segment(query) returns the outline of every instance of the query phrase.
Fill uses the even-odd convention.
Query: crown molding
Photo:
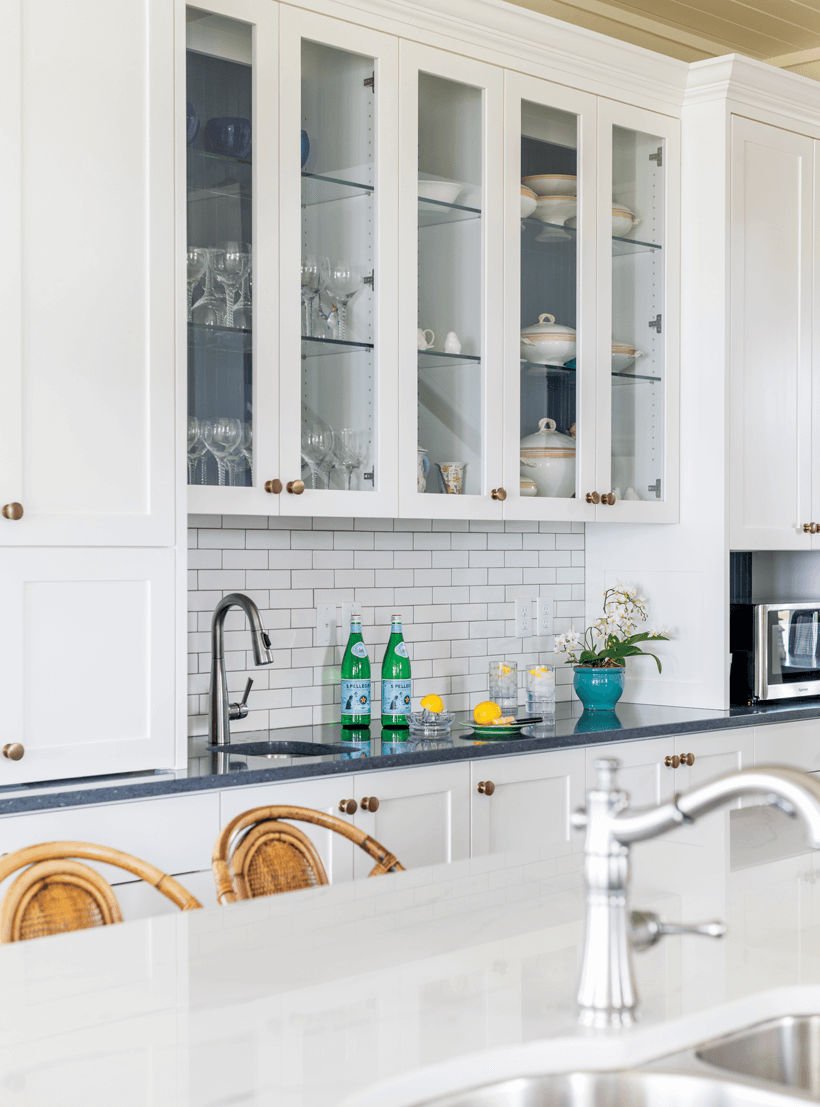
[[[760,111],[775,112],[794,121],[820,128],[820,82],[738,54],[731,54],[722,57],[695,62],[690,64],[684,106],[730,99]]]
[[[499,0],[409,0],[345,0],[344,4],[328,0],[287,0],[292,6],[317,10],[443,49],[467,48],[472,56],[617,100],[635,102],[635,98],[656,110],[679,116],[687,83],[688,63]]]

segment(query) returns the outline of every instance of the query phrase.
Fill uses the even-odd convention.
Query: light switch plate
[[[316,646],[330,646],[336,644],[336,605],[329,603],[319,603],[317,607],[317,625]]]
[[[542,597],[537,598],[536,611],[536,626],[534,634],[540,637],[553,634],[553,614],[554,602],[552,597]]]
[[[517,598],[515,601],[515,634],[516,638],[526,638],[532,636],[532,623],[533,601],[528,598]]]

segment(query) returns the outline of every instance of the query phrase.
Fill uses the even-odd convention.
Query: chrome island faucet
[[[262,623],[259,611],[253,600],[241,593],[231,593],[218,602],[214,610],[211,626],[211,664],[209,738],[211,744],[222,745],[230,742],[230,720],[246,718],[248,712],[247,701],[253,682],[249,677],[242,701],[236,704],[229,704],[224,659],[224,623],[228,610],[235,606],[243,609],[251,628],[252,646],[255,664],[259,666],[272,664],[274,660],[269,636]]]
[[[617,787],[618,760],[596,760],[597,784],[587,792],[587,807],[571,816],[574,827],[585,829],[586,927],[581,976],[578,995],[579,1019],[582,1025],[595,1028],[618,1028],[632,1025],[637,1016],[638,1000],[631,957],[632,949],[646,950],[667,934],[699,934],[720,938],[727,930],[720,921],[692,926],[665,923],[652,912],[629,912],[630,844],[651,839],[742,797],[760,794],[791,816],[800,815],[806,820],[811,846],[820,849],[820,786],[810,774],[782,767],[761,767],[729,773],[655,808],[630,811],[628,795]]]

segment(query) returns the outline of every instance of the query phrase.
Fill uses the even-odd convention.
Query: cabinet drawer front
[[[0,819],[0,853],[6,853],[35,844],[68,840],[102,844],[131,854],[154,865],[169,874],[194,872],[208,868],[212,846],[219,827],[219,796],[215,793],[199,794],[57,810],[32,814],[7,816]],[[88,862],[112,884],[137,880],[132,874],[113,866]]]
[[[555,856],[582,851],[584,835],[572,829],[569,819],[573,810],[583,805],[585,772],[583,749],[481,760],[471,764],[471,853],[476,856],[537,846]],[[488,783],[494,786],[488,795]]]
[[[309,808],[332,815],[352,823],[352,816],[339,812],[339,801],[354,798],[354,780],[351,775],[322,780],[286,782],[230,789],[221,793],[220,826],[224,826],[238,815],[253,808],[271,805],[285,805]],[[331,884],[353,878],[353,845],[349,840],[329,830],[304,822],[296,822],[297,826],[308,836],[317,849]]]
[[[781,724],[773,724],[754,728],[754,757],[755,765],[784,765],[807,771],[820,771],[820,720],[815,719]]]

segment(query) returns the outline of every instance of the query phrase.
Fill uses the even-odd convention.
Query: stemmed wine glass
[[[308,255],[303,258],[301,265],[301,294],[305,312],[305,329],[304,334],[308,337],[313,337],[313,306],[316,299],[327,282],[329,265],[326,257],[313,255]]]
[[[249,243],[248,248],[249,265],[248,272],[242,280],[239,287],[239,300],[234,304],[233,311],[234,326],[248,331],[252,330],[252,301],[251,297],[253,264],[252,257],[252,247]]]
[[[188,483],[193,484],[195,480],[197,462],[202,459],[201,483],[205,484],[205,464],[204,455],[209,451],[202,438],[200,422],[195,416],[188,416],[187,441]]]
[[[366,432],[349,428],[342,428],[335,432],[336,450],[336,455],[340,463],[345,470],[345,489],[350,491],[352,473],[362,465],[367,455],[368,440]]]
[[[365,274],[363,267],[356,265],[352,265],[344,261],[330,261],[328,273],[324,288],[328,296],[338,309],[339,319],[339,339],[346,340],[346,319],[347,305],[363,286]]]
[[[213,285],[213,255],[216,251],[209,248],[204,248],[208,259],[205,271],[205,287],[203,295],[192,308],[191,317],[193,322],[208,326],[222,326],[224,319],[224,303],[220,296],[215,292]]]
[[[193,290],[207,268],[208,260],[208,252],[206,248],[198,247],[193,247],[187,250],[187,308],[188,320],[191,321],[192,315]]]
[[[236,418],[220,417],[212,422],[206,420],[201,423],[201,433],[203,441],[216,460],[218,471],[218,486],[225,486],[226,459],[238,449],[242,439],[243,432],[242,421]]]
[[[234,327],[234,301],[237,287],[248,273],[250,266],[250,254],[235,248],[227,249],[215,249],[211,251],[211,265],[215,278],[225,287],[227,309],[226,316],[226,326]]]
[[[319,468],[333,448],[334,442],[334,433],[326,424],[314,424],[308,426],[304,426],[302,430],[302,454],[307,461],[311,471],[312,488],[317,490],[317,481]]]

